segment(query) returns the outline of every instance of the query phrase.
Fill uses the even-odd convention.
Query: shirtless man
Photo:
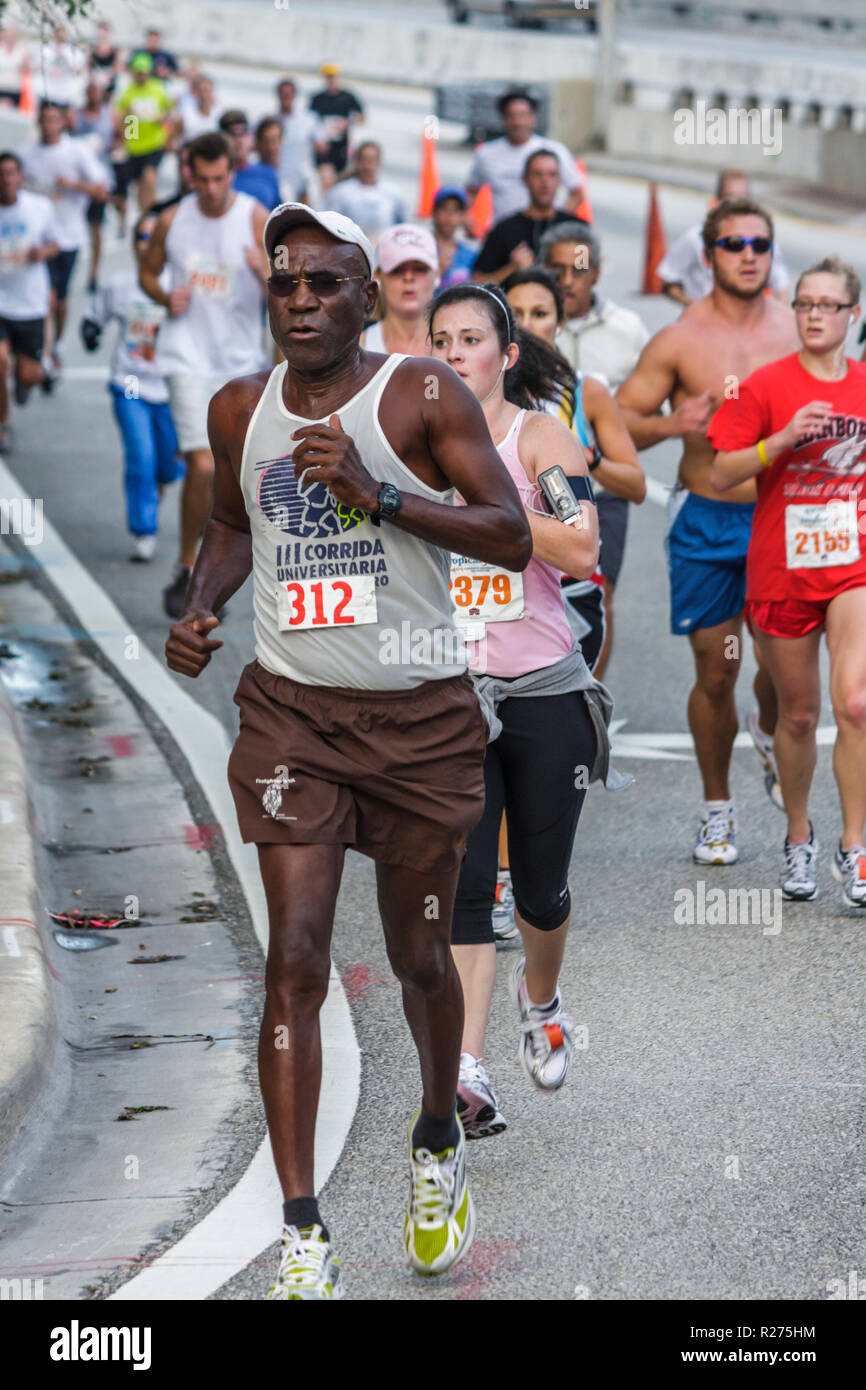
[[[529,562],[533,543],[520,498],[493,445],[480,405],[452,368],[438,360],[364,352],[358,338],[377,301],[373,247],[357,225],[339,214],[283,203],[268,218],[264,238],[272,270],[268,283],[269,329],[286,360],[273,369],[228,382],[209,403],[209,434],[215,461],[214,505],[180,618],[171,630],[166,653],[171,669],[196,678],[223,643],[211,636],[217,612],[253,570],[256,660],[246,667],[235,695],[242,723],[228,769],[243,839],[257,843],[271,931],[258,1064],[272,1147],[284,1195],[283,1254],[270,1297],[292,1301],[341,1297],[340,1267],[315,1198],[313,1154],[321,1071],[319,1012],[328,992],[331,931],[347,847],[375,860],[379,904],[390,962],[402,986],[404,1012],[421,1061],[422,1099],[409,1131],[411,1197],[404,1225],[404,1248],[412,1267],[424,1275],[442,1274],[467,1252],[475,1221],[465,1177],[465,1142],[456,1109],[464,1001],[450,949],[452,907],[467,836],[483,813],[486,727],[454,625],[448,578],[452,550],[520,572]],[[412,650],[396,658],[391,638],[412,631]],[[468,505],[452,505],[456,487]]]
[[[798,350],[794,314],[765,292],[772,266],[773,219],[762,207],[748,199],[726,199],[710,211],[702,227],[705,253],[713,274],[713,290],[649,340],[634,370],[617,392],[618,402],[639,451],[673,436],[684,440],[677,487],[671,495],[666,543],[671,585],[671,631],[689,636],[695,657],[696,681],[688,700],[688,716],[704,787],[704,807],[693,859],[700,864],[732,864],[737,858],[734,811],[728,779],[731,753],[738,726],[734,689],[739,671],[745,586],[745,565],[756,492],[752,480],[731,489],[722,502],[708,480],[714,452],[706,436],[709,420],[722,401],[736,394],[738,383],[759,367]],[[768,795],[782,805],[771,751],[777,701],[767,672],[759,669],[753,685],[758,707],[747,722],[763,765]],[[673,408],[668,416],[657,413],[667,399]]]

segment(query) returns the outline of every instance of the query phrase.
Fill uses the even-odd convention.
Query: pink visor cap
[[[436,242],[430,232],[412,224],[398,224],[385,230],[380,236],[377,247],[377,263],[384,273],[389,273],[408,261],[420,261],[438,274],[439,264]]]

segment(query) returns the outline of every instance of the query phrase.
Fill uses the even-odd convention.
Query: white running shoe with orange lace
[[[832,866],[833,875],[843,886],[843,898],[846,905],[860,909],[866,909],[866,846],[856,845],[843,850],[840,843],[836,849]]]
[[[497,950],[511,949],[521,944],[521,939],[514,915],[514,896],[509,871],[500,872],[497,880],[495,896],[492,912],[492,924],[495,944]]]
[[[530,1002],[525,981],[525,959],[523,955],[515,964],[510,981],[511,994],[521,1016],[521,1036],[518,1055],[526,1073],[539,1089],[558,1089],[565,1081],[570,1067],[573,1050],[573,1020],[563,1013],[561,997],[558,991],[552,1004],[545,1008],[539,1008]]]

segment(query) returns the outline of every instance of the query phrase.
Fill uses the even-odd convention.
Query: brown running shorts
[[[298,844],[343,844],[378,861],[423,872],[447,872],[461,864],[467,837],[482,816],[485,797],[483,767],[488,727],[468,674],[425,683],[413,689],[381,692],[307,685],[273,674],[255,660],[244,669],[234,697],[240,711],[240,730],[229,760],[228,777],[244,842]]]

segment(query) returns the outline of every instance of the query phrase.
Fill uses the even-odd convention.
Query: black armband
[[[578,502],[587,501],[595,504],[595,498],[593,486],[590,478],[586,475],[566,475],[568,483],[573,494]]]

